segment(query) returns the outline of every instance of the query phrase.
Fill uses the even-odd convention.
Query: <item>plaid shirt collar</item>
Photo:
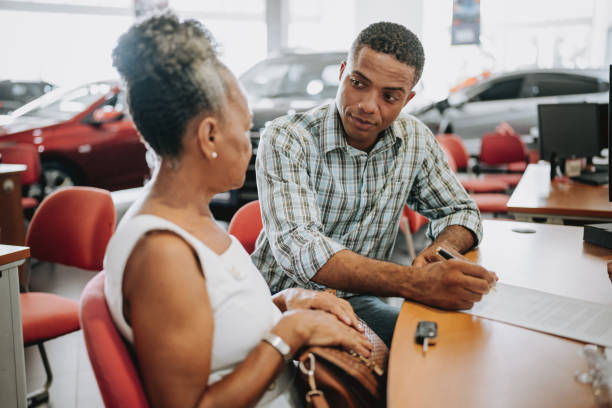
[[[352,155],[359,154],[358,150],[348,145],[340,116],[334,100],[329,105],[323,120],[323,125],[321,128],[320,143],[321,149],[325,154],[336,149],[344,149]],[[394,122],[379,135],[379,139],[369,154],[375,154],[403,141],[401,134],[394,120]]]

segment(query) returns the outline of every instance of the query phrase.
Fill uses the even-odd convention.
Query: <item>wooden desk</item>
[[[0,245],[0,384],[0,406],[26,408],[26,386],[23,339],[20,306],[18,267],[30,254],[29,248],[12,246]]]
[[[520,221],[533,221],[533,218],[544,218],[548,223],[563,224],[563,220],[576,220],[598,222],[609,222],[612,217],[612,205],[609,201],[609,193],[608,186],[595,186],[568,181],[556,181],[550,182],[550,165],[543,163],[538,164],[529,164],[521,180],[508,201],[508,211],[514,215]]]
[[[595,407],[591,386],[574,382],[574,371],[586,369],[586,365],[578,353],[582,343],[518,327],[457,312],[443,311],[407,301],[403,305],[395,330],[390,355],[388,390],[388,407]],[[469,258],[496,272],[502,282],[605,304],[612,306],[612,284],[608,278],[606,264],[612,257],[612,251],[583,242],[581,227],[484,220],[484,239],[479,249],[470,253]],[[434,320],[439,325],[438,342],[423,355],[421,346],[414,343],[414,331],[419,320]],[[516,228],[529,228],[537,231],[533,234],[512,232]]]
[[[21,188],[20,173],[26,170],[26,165],[0,164],[0,244],[21,245],[25,245],[25,227],[21,202],[22,189]]]

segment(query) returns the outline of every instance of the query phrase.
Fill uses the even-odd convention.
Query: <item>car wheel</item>
[[[38,199],[39,201],[56,190],[63,187],[78,185],[80,184],[80,178],[77,171],[70,166],[58,161],[42,161],[42,167],[41,176],[38,182],[31,185],[28,192],[28,196]]]

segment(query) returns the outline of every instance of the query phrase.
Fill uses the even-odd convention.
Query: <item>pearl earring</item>
[[[212,152],[212,155],[211,155],[213,159],[216,159],[218,156],[217,152]]]

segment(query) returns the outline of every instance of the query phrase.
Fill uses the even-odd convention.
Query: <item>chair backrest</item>
[[[401,217],[407,219],[411,235],[418,231],[421,227],[429,222],[429,219],[418,213],[412,210],[406,205],[404,205],[403,211]],[[403,225],[400,223],[400,227]]]
[[[497,165],[523,161],[524,162],[528,161],[528,153],[525,145],[518,134],[509,133],[488,133],[483,136],[481,140],[481,150],[479,160],[482,163],[489,165]]]
[[[456,164],[458,169],[467,169],[469,165],[469,160],[470,156],[464,143],[460,136],[455,134],[440,134],[435,137],[441,145],[447,148],[454,160]]]
[[[81,296],[80,307],[80,320],[90,361],[103,399],[106,407],[119,407],[144,408],[149,406],[136,366],[128,349],[112,320],[104,295],[104,286],[105,272],[100,272],[87,284]]]
[[[247,252],[250,254],[254,251],[256,241],[263,227],[261,216],[261,212],[258,199],[244,205],[235,213],[230,222],[228,232],[239,240]]]
[[[106,190],[89,187],[68,187],[53,192],[42,201],[35,213],[29,225],[26,237],[26,245],[30,247],[32,257],[42,261],[58,263],[83,269],[99,271],[103,266],[103,259],[106,247],[115,227],[115,210],[110,193]]]
[[[39,154],[37,149],[34,145],[28,144],[12,144],[10,145],[4,145],[0,146],[0,154],[2,157],[2,163],[9,164],[23,164],[27,166],[27,170],[21,173],[20,174],[21,185],[29,185],[38,181],[41,175],[41,163]]]

